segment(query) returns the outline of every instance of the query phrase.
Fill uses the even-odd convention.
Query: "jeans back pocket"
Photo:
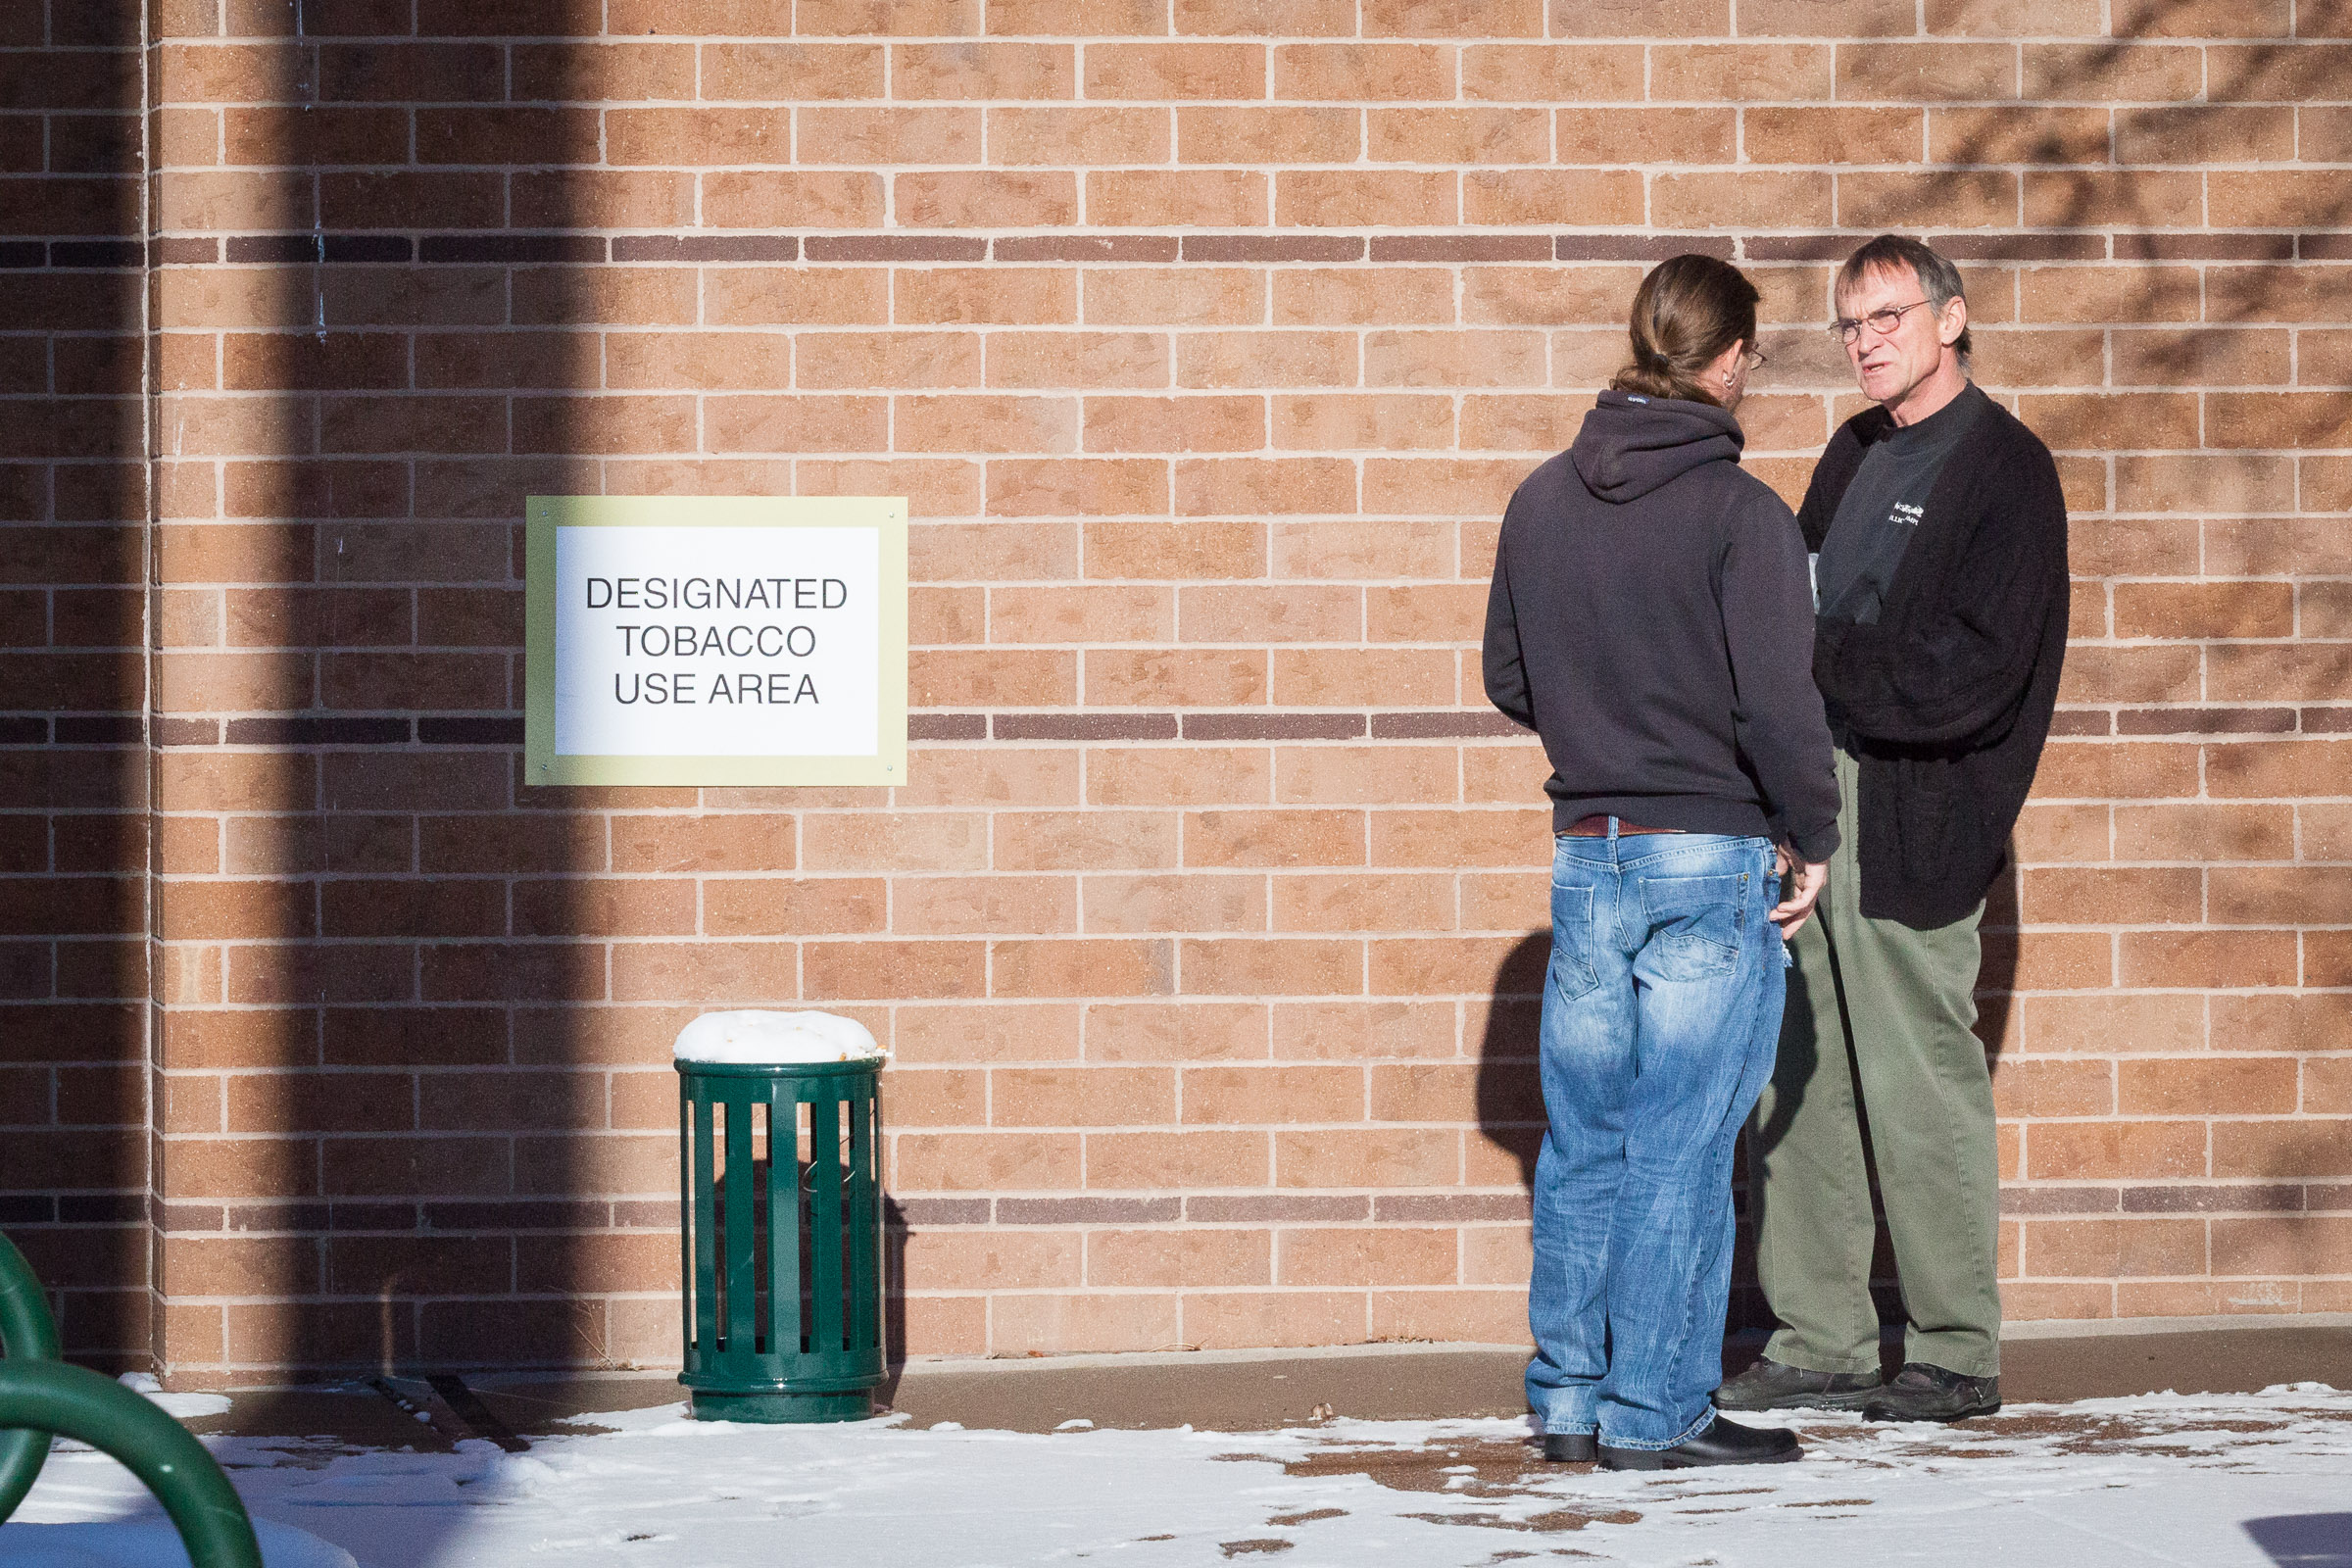
[[[1648,877],[1642,880],[1642,905],[1649,929],[1642,967],[1657,978],[1668,980],[1700,980],[1727,975],[1736,968],[1744,926],[1745,905],[1751,879],[1747,872],[1707,876]]]
[[[1554,883],[1551,892],[1553,935],[1548,981],[1561,1002],[1573,1002],[1593,990],[1599,982],[1589,953],[1595,940],[1592,925],[1593,888]]]

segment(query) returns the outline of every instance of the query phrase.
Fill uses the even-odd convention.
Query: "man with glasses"
[[[1887,234],[1861,247],[1837,273],[1835,332],[1874,406],[1837,431],[1813,474],[1798,519],[1816,562],[1815,673],[1837,746],[1841,836],[1815,920],[1798,933],[1776,1072],[1749,1124],[1760,1284],[1781,1325],[1756,1366],[1717,1391],[1722,1408],[1859,1407],[1869,1420],[1959,1420],[1999,1408],[1996,1129],[1986,1057],[1973,1031],[1981,916],[2049,731],[2068,624],[2066,515],[2056,467],[2044,444],[1968,379],[1969,314],[1957,270],[1926,244]],[[1868,1288],[1874,1248],[1871,1166],[1875,1165],[1907,1318],[1902,1373],[1881,1382],[1878,1317]]]

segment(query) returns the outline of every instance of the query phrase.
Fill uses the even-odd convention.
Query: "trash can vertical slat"
[[[725,1166],[721,1228],[725,1246],[726,1298],[725,1346],[730,1351],[749,1352],[755,1350],[756,1243],[753,1206],[752,1107],[748,1101],[731,1096],[725,1103]]]
[[[770,1085],[770,1135],[767,1193],[770,1221],[770,1352],[788,1361],[802,1353],[805,1329],[802,1311],[801,1228],[798,1146],[799,1101],[795,1082],[779,1081]]]
[[[681,1225],[679,1237],[682,1290],[682,1314],[684,1338],[684,1365],[694,1367],[696,1352],[695,1318],[700,1292],[697,1279],[696,1240],[701,1228],[688,1222]],[[695,1191],[693,1156],[694,1144],[691,1110],[692,1101],[682,1083],[679,1150],[680,1179],[679,1192],[690,1200]]]
[[[852,1302],[848,1348],[853,1351],[864,1348],[862,1338],[880,1323],[880,1285],[879,1235],[875,1230],[859,1223],[850,1227],[851,1265],[850,1276]],[[878,1208],[873,1152],[875,1103],[868,1099],[849,1102],[850,1179],[849,1212],[857,1216]]]
[[[707,1092],[695,1092],[690,1102],[696,1177],[690,1190],[694,1204],[695,1289],[695,1349],[699,1360],[707,1364],[719,1353],[716,1191],[714,1176],[713,1106]]]
[[[811,1350],[837,1353],[844,1348],[841,1287],[843,1280],[841,1102],[830,1097],[811,1101],[811,1158],[808,1184],[812,1269]]]

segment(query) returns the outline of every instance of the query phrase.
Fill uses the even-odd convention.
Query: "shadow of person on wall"
[[[1518,1163],[1522,1195],[1531,1195],[1537,1158],[1546,1124],[1540,1084],[1538,1036],[1542,988],[1551,948],[1548,931],[1528,933],[1510,949],[1498,966],[1481,1037],[1474,1098],[1481,1131],[1488,1140],[1510,1153]]]

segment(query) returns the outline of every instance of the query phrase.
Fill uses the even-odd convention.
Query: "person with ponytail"
[[[1548,1125],[1534,1177],[1528,1393],[1549,1458],[1636,1470],[1793,1460],[1801,1455],[1792,1432],[1741,1425],[1715,1413],[1733,1245],[1730,1176],[1736,1135],[1772,1073],[1785,995],[1786,938],[1805,922],[1839,838],[1832,739],[1811,674],[1813,608],[1805,544],[1789,508],[1738,464],[1744,437],[1735,415],[1756,366],[1756,287],[1728,262],[1683,254],[1649,271],[1632,301],[1629,361],[1588,415],[1571,448],[1539,466],[1517,490],[1503,517],[1483,646],[1486,692],[1499,710],[1540,735],[1552,771],[1551,954],[1542,1000],[1539,1065]]]

